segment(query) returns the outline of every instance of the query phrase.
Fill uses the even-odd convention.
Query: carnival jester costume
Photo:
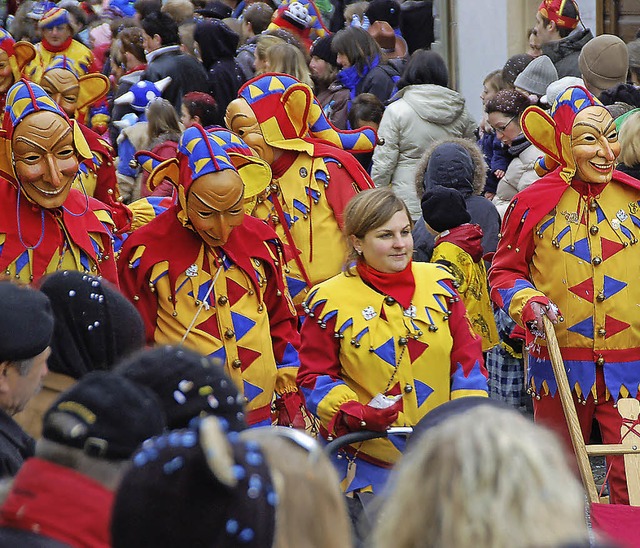
[[[35,58],[36,54],[35,47],[30,43],[23,41],[16,42],[9,32],[4,29],[0,28],[0,111],[3,112],[5,107],[6,95],[11,86],[21,79],[25,67]]]
[[[91,158],[91,152],[76,123],[68,119],[58,106],[39,86],[23,80],[12,86],[8,92],[0,142],[3,149],[0,157],[0,202],[0,271],[24,283],[36,282],[45,274],[58,270],[78,270],[103,276],[113,283],[118,283],[113,250],[113,223],[108,206],[70,187],[79,174],[79,161]]]
[[[266,194],[258,197],[253,215],[268,222],[285,244],[292,248],[293,258],[287,262],[285,270],[288,286],[295,304],[301,313],[300,305],[311,287],[339,273],[345,258],[346,248],[341,230],[343,209],[354,194],[373,186],[369,176],[348,151],[371,151],[376,143],[375,133],[370,127],[352,131],[337,130],[328,121],[309,87],[288,75],[280,74],[264,74],[249,81],[239,90],[239,99],[232,101],[227,109],[226,126],[239,135],[271,166],[273,178]]]
[[[270,181],[271,173],[268,165],[255,156],[240,138],[225,130],[208,133],[197,124],[184,132],[178,146],[178,157],[162,161],[151,173],[148,182],[151,189],[166,177],[177,186],[178,202],[146,225],[133,232],[123,247],[119,265],[123,291],[132,301],[144,319],[148,343],[182,344],[205,355],[219,358],[225,365],[226,371],[247,399],[247,422],[251,425],[270,424],[272,399],[277,395],[276,406],[281,424],[291,424],[301,405],[295,382],[298,366],[298,334],[296,330],[296,315],[283,278],[281,245],[275,233],[263,222],[244,215],[243,200],[263,191]]]
[[[504,217],[501,239],[489,274],[493,300],[523,327],[528,327],[528,343],[541,333],[541,313],[555,318],[554,306],[558,307],[565,319],[556,325],[556,332],[578,412],[584,437],[589,439],[593,417],[598,420],[604,443],[620,443],[621,418],[614,406],[619,397],[637,397],[640,380],[640,326],[635,319],[640,296],[640,285],[636,283],[640,262],[637,246],[640,236],[640,182],[614,169],[620,149],[615,124],[607,110],[583,87],[571,87],[559,96],[549,115],[536,107],[529,108],[522,116],[522,127],[529,140],[547,154],[538,166],[549,173],[513,199]],[[545,340],[537,338],[529,350],[529,386],[534,399],[535,418],[552,426],[570,443]],[[613,459],[614,464],[609,477],[612,502],[628,502],[621,460]]]

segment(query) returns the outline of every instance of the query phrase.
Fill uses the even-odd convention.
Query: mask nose
[[[46,168],[45,173],[43,179],[53,187],[56,189],[59,189],[61,185],[61,181],[56,160],[52,154],[46,154]]]

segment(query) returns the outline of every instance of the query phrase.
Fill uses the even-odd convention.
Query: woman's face
[[[337,63],[344,68],[347,68],[351,66],[351,64],[346,54],[342,53],[338,53],[337,56]]]
[[[362,240],[351,235],[353,246],[368,265],[378,271],[384,273],[395,273],[403,271],[409,263],[413,253],[413,241],[410,220],[404,210],[396,213],[383,225],[366,233]]]
[[[504,145],[509,146],[511,145],[513,140],[520,135],[522,131],[519,122],[519,115],[512,116],[499,112],[493,112],[488,115],[488,121],[489,123],[495,131],[498,138]]]
[[[483,85],[483,90],[480,96],[484,106],[491,99],[497,95],[497,91],[494,90],[489,88],[485,85]]]

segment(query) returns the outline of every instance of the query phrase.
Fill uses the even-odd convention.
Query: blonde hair
[[[502,77],[502,69],[491,71],[483,81],[483,85],[487,87],[490,90],[496,93],[504,89],[507,89],[507,86]]]
[[[310,72],[303,54],[297,47],[287,43],[273,45],[266,50],[266,60],[268,64],[268,68],[270,72],[276,72],[290,75],[313,88],[313,83],[310,76]]]
[[[272,35],[264,34],[259,36],[258,36],[256,45],[255,54],[255,58],[261,61],[266,61],[267,57],[267,51],[270,47],[278,44],[282,44],[287,43],[282,39]]]
[[[344,227],[343,231],[346,238],[348,252],[346,261],[347,273],[352,273],[350,266],[357,261],[359,256],[354,247],[351,236],[361,239],[369,232],[378,228],[391,219],[395,213],[402,211],[406,213],[412,228],[413,222],[406,204],[388,188],[379,188],[362,191],[350,200],[344,211]]]
[[[620,128],[618,136],[621,150],[618,160],[628,166],[632,166],[640,163],[640,111],[631,114],[626,118]]]
[[[587,541],[588,535],[585,519],[585,499],[581,486],[568,465],[564,451],[555,435],[545,428],[534,424],[515,411],[481,405],[472,410],[453,416],[428,430],[399,464],[394,489],[385,501],[372,537],[374,548],[393,546],[411,547],[502,548],[544,546],[556,546],[566,543]]]
[[[167,135],[169,139],[177,141],[181,134],[180,123],[174,107],[168,100],[158,97],[150,102],[146,108],[146,115],[148,122],[148,137],[150,142],[162,135]]]
[[[284,435],[279,435],[278,429],[266,427],[246,430],[239,435],[245,441],[256,441],[263,451],[267,460],[278,499],[275,534],[273,548],[336,548],[348,548],[352,546],[350,525],[344,498],[340,489],[338,476],[331,462],[314,440],[301,431],[294,431],[293,434],[308,438],[305,443],[309,442],[316,445],[315,449],[309,452]]]

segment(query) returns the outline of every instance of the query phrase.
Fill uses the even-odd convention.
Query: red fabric
[[[436,239],[436,245],[441,242],[449,242],[461,248],[471,256],[473,261],[477,263],[482,259],[483,250],[482,245],[483,231],[479,225],[466,223],[440,234]]]
[[[383,409],[377,409],[368,405],[364,405],[354,400],[345,403],[341,405],[336,417],[333,422],[333,431],[336,436],[341,436],[347,433],[364,430],[369,430],[379,432],[384,432],[397,418],[403,403],[401,399],[390,407]]]
[[[0,178],[0,233],[5,234],[6,238],[0,256],[0,272],[4,270],[26,251],[25,245],[31,246],[36,245],[42,234],[42,212],[44,212],[44,236],[39,246],[32,251],[33,257],[31,264],[34,283],[43,276],[55,252],[63,246],[63,237],[62,224],[70,240],[92,259],[96,264],[99,274],[118,286],[118,281],[113,250],[111,233],[98,219],[93,212],[97,210],[108,210],[107,206],[91,197],[87,198],[89,205],[87,212],[83,215],[77,216],[70,214],[68,210],[77,215],[85,210],[87,204],[85,195],[72,188],[64,204],[64,208],[44,209],[29,201],[26,196],[21,195],[19,214],[16,217],[18,191],[13,183]],[[102,262],[97,262],[97,255],[88,233],[98,234],[102,241],[105,257]],[[18,230],[18,216],[21,222]]]
[[[304,402],[300,391],[281,394],[275,401],[275,408],[277,415],[276,419],[279,426],[283,426],[292,427],[304,430],[305,426],[302,410],[304,407]]]
[[[274,160],[271,166],[272,171],[274,178],[278,178],[282,176],[291,166],[295,161],[299,153],[292,151],[282,150],[282,154],[280,155],[278,159]]]
[[[395,299],[405,309],[409,308],[412,299],[415,292],[416,283],[413,274],[411,260],[403,271],[395,273],[383,273],[371,267],[362,261],[358,261],[356,268],[363,281],[384,295],[388,295]]]
[[[114,494],[96,481],[71,469],[37,458],[31,458],[25,462],[15,479],[10,492],[0,510],[0,526],[29,531],[36,531],[41,535],[78,547],[108,548],[110,544],[109,527]]]
[[[73,39],[71,35],[68,39],[59,46],[54,46],[45,39],[43,37],[41,41],[43,46],[47,51],[55,53],[63,52],[69,48]]]
[[[152,192],[147,186],[147,181],[150,174],[143,170],[141,182],[140,195],[144,198],[152,195],[155,196],[173,196],[176,187],[167,179],[163,180]],[[156,155],[156,159],[163,160],[177,157],[178,142],[168,140],[153,148],[151,152]]]
[[[622,419],[612,399],[606,399],[606,391],[603,368],[596,366],[596,388],[598,399],[597,405],[591,393],[588,397],[586,404],[579,403],[574,392],[573,397],[584,440],[590,440],[593,418],[599,423],[603,444],[617,444],[621,442],[621,433]],[[540,400],[533,399],[534,413],[534,420],[543,424],[555,431],[564,442],[569,455],[575,455],[559,395],[554,397],[542,395]],[[615,504],[629,504],[623,456],[607,457],[607,467],[612,466],[608,478],[610,490],[610,501]],[[574,461],[577,471],[577,463]]]
[[[611,541],[620,548],[640,548],[640,531],[637,524],[640,523],[640,507],[634,507],[626,505],[612,504],[592,503],[590,516],[592,525],[595,531],[605,536],[607,540]]]

